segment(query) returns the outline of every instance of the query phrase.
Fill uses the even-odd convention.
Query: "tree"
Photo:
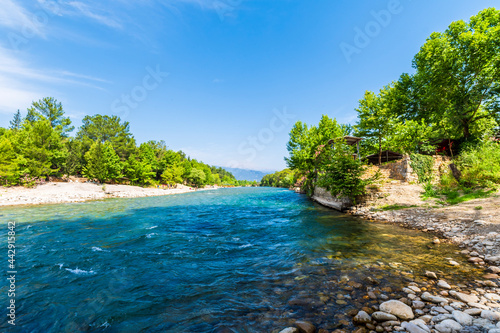
[[[16,131],[20,129],[22,124],[22,118],[19,110],[18,109],[14,116],[12,121],[10,121],[10,128]]]
[[[82,121],[82,125],[77,133],[76,138],[83,141],[88,148],[94,141],[98,141],[104,144],[106,142],[110,142],[118,155],[122,161],[126,161],[130,155],[135,152],[136,147],[134,138],[130,132],[129,123],[127,122],[122,122],[118,116],[97,115],[91,116],[85,116]]]
[[[34,115],[41,115],[47,119],[50,123],[51,127],[57,130],[63,137],[67,137],[68,133],[74,130],[74,126],[69,126],[71,125],[71,121],[68,117],[64,117],[64,113],[63,109],[62,104],[52,97],[46,97],[36,102],[32,102],[32,107],[28,109],[28,115],[30,115],[30,119]]]
[[[20,165],[23,159],[19,154],[16,154],[13,144],[12,136],[8,132],[0,137],[0,184],[2,185],[17,184],[21,175],[23,172],[20,167]]]
[[[356,110],[358,113],[359,120],[356,126],[357,131],[357,135],[367,138],[365,144],[369,143],[371,141],[375,141],[378,147],[379,160],[379,164],[381,164],[381,160],[383,143],[387,140],[388,136],[392,133],[394,124],[394,115],[390,107],[390,95],[392,87],[391,86],[387,86],[382,89],[378,95],[370,91],[366,91],[363,99],[359,101],[359,106]]]
[[[23,162],[22,166],[26,168],[31,176],[36,178],[43,177],[47,177],[58,172],[65,162],[67,155],[67,151],[60,133],[53,128],[47,119],[42,118],[34,122],[24,122],[23,126],[19,133],[17,148],[18,152],[23,158]]]
[[[205,181],[206,177],[205,173],[200,169],[194,168],[192,168],[187,178],[193,184],[197,186],[203,186]]]
[[[85,155],[85,159],[87,164],[84,170],[84,175],[89,178],[98,180],[101,183],[111,180],[115,180],[122,177],[121,170],[122,172],[122,164],[119,157],[114,150],[110,142],[101,143],[100,141],[95,141],[92,145],[89,150]]]
[[[469,22],[459,21],[453,22],[444,33],[434,32],[427,40],[413,60],[413,65],[417,72],[413,80],[417,87],[421,90],[419,94],[425,108],[419,106],[418,111],[422,117],[429,119],[436,117],[446,117],[458,126],[461,136],[468,140],[471,136],[471,127],[480,120],[486,118],[494,118],[500,112],[500,45],[499,41],[500,29],[500,11],[493,8],[488,8],[473,16]]]
[[[361,161],[353,158],[353,147],[347,145],[341,140],[337,140],[334,145],[325,147],[323,154],[325,156],[321,160],[320,167],[323,172],[320,174],[317,185],[327,189],[335,197],[347,197],[354,202],[357,196],[364,194],[367,181],[361,179],[363,169]]]

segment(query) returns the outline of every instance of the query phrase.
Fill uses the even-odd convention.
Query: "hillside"
[[[242,169],[238,168],[222,167],[224,169],[229,172],[233,174],[237,180],[241,180],[254,181],[260,182],[260,181],[264,175],[268,174],[269,172],[260,171],[256,170]]]

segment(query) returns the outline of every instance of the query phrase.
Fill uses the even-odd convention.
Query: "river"
[[[3,208],[0,212],[2,248],[5,252],[4,268],[7,272],[7,222],[16,221],[16,327],[11,327],[2,319],[1,329],[16,332],[220,332],[231,330],[235,332],[273,332],[288,326],[298,319],[310,320],[320,327],[332,329],[346,325],[350,318],[345,314],[351,309],[369,305],[375,302],[366,296],[367,288],[376,288],[390,296],[410,281],[419,280],[426,269],[434,270],[444,277],[455,282],[466,281],[475,271],[452,245],[433,246],[429,235],[391,225],[370,222],[336,212],[313,203],[304,196],[284,189],[256,188],[238,188],[207,191],[171,196],[128,199],[114,199],[81,203]],[[4,301],[2,317],[6,315],[8,285],[3,282],[0,292]],[[462,264],[450,271],[449,257]]]

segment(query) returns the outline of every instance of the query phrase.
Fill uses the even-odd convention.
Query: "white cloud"
[[[23,35],[34,35],[43,36],[42,28],[42,24],[36,19],[36,15],[31,13],[18,4],[11,0],[0,0],[0,25],[23,33]]]
[[[0,112],[5,113],[11,113],[18,109],[30,105],[32,100],[57,92],[57,85],[66,85],[71,84],[83,86],[87,86],[101,90],[105,90],[97,83],[109,83],[109,81],[96,77],[59,70],[35,69],[26,62],[21,60],[22,53],[18,52],[12,52],[0,47]]]
[[[72,7],[78,11],[82,15],[89,18],[93,19],[99,23],[110,27],[119,29],[122,28],[122,24],[115,19],[111,17],[110,13],[106,13],[102,14],[96,13],[96,6],[91,6],[95,8],[93,9],[88,5],[82,2],[76,1],[72,1],[67,4]]]

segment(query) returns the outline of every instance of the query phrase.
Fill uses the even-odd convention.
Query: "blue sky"
[[[262,170],[277,170],[285,167],[286,145],[290,128],[297,119],[315,125],[324,113],[344,123],[355,123],[355,109],[365,90],[376,90],[398,78],[402,72],[412,72],[411,60],[432,31],[443,31],[453,20],[467,20],[482,9],[498,5],[498,1],[361,0],[357,1],[337,0],[295,1],[281,0],[144,0],[72,1],[37,0],[29,1],[0,0],[0,126],[7,127],[17,109],[25,114],[32,101],[51,96],[59,100],[77,127],[85,115],[101,114],[118,115],[129,123],[137,141],[164,140],[171,149],[184,151],[189,155],[210,164]]]

